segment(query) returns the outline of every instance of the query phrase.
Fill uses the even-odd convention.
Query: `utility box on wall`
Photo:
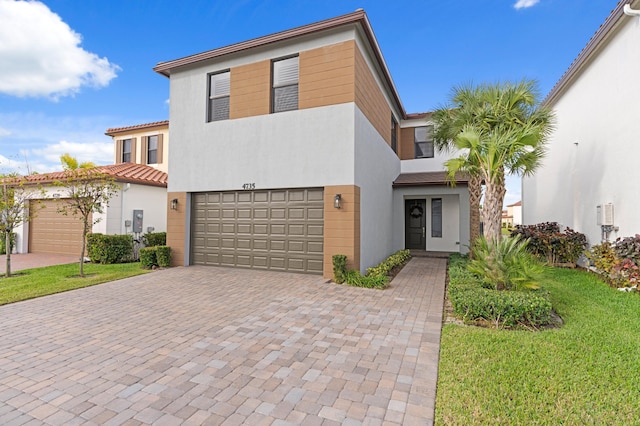
[[[142,233],[143,229],[143,210],[133,210],[133,226],[132,231],[135,233]]]
[[[607,204],[599,205],[597,207],[597,226],[614,226],[614,217],[613,206],[612,202]]]

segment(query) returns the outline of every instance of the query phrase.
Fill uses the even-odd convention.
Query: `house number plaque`
[[[242,185],[242,189],[247,190],[251,190],[255,189],[255,183],[245,183]]]

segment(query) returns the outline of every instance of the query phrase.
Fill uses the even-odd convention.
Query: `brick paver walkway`
[[[172,268],[146,275],[0,307],[0,424],[103,424],[340,425],[425,425],[433,422],[446,259],[414,258],[393,281],[391,289],[380,291],[328,284],[316,276],[209,267]]]

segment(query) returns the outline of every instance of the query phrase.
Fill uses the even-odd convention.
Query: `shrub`
[[[108,264],[123,263],[131,260],[133,255],[133,237],[130,235],[106,235],[99,233],[95,233],[87,235],[87,252],[91,262],[95,263]]]
[[[335,283],[340,284],[344,283],[347,273],[347,256],[345,255],[337,254],[332,256],[333,268],[334,277],[333,279]]]
[[[530,241],[528,246],[528,250],[539,258],[544,259],[550,264],[561,263],[575,263],[584,252],[587,245],[587,240],[585,235],[568,228],[561,232],[559,224],[555,222],[546,222],[533,225],[518,225],[515,229],[511,231],[511,237],[519,236]]]
[[[155,247],[156,253],[157,265],[160,267],[169,267],[171,262],[171,248],[165,245]]]
[[[139,252],[140,256],[140,261],[142,269],[151,269],[157,264],[156,247],[144,247],[146,248],[141,248]]]
[[[622,239],[617,239],[614,243],[606,242],[593,246],[587,257],[592,261],[594,266],[602,276],[603,280],[613,287],[619,288],[637,285],[640,280],[640,234],[633,237],[629,237]]]
[[[472,255],[473,259],[468,265],[468,270],[477,276],[486,287],[496,290],[518,290],[539,288],[537,280],[542,271],[541,265],[527,250],[528,240],[523,240],[518,236],[511,238],[503,238],[499,240],[488,240],[482,237],[477,239],[472,248]]]
[[[333,255],[334,277],[334,282],[339,283],[345,282],[348,285],[369,288],[379,288],[383,289],[387,287],[389,280],[388,274],[395,268],[405,263],[410,257],[410,250],[400,250],[390,256],[382,262],[374,267],[368,268],[366,275],[361,275],[359,271],[355,270],[346,271],[346,264],[347,258],[343,255]]]
[[[166,245],[166,232],[159,232],[155,233],[147,233],[142,236],[142,239],[144,246],[149,247],[158,246],[162,246]]]
[[[4,233],[0,233],[0,254],[6,254],[6,234]],[[12,252],[15,247],[16,241],[17,236],[16,233],[11,233],[10,242],[10,253]]]
[[[539,291],[500,291],[483,287],[483,281],[466,268],[469,262],[467,258],[457,254],[450,256],[449,267],[449,284],[448,293],[454,314],[467,322],[471,321],[484,320],[490,321],[499,326],[514,327],[521,325],[526,326],[539,326],[547,324],[551,321],[551,304],[546,293]]]

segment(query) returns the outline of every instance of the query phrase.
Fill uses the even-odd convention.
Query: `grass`
[[[554,308],[565,322],[564,327],[535,332],[488,329],[448,324],[444,326],[442,335],[436,407],[436,423],[453,425],[518,424],[534,425],[577,424],[584,425],[640,424],[640,299],[638,295],[619,292],[602,283],[595,275],[583,271],[548,268],[541,284],[549,290]]]
[[[79,270],[78,264],[60,265],[15,272],[16,275],[9,278],[0,277],[0,305],[89,286],[150,272],[141,268],[139,263],[105,265],[97,264],[84,264],[84,271],[86,276],[82,278],[78,276]]]

